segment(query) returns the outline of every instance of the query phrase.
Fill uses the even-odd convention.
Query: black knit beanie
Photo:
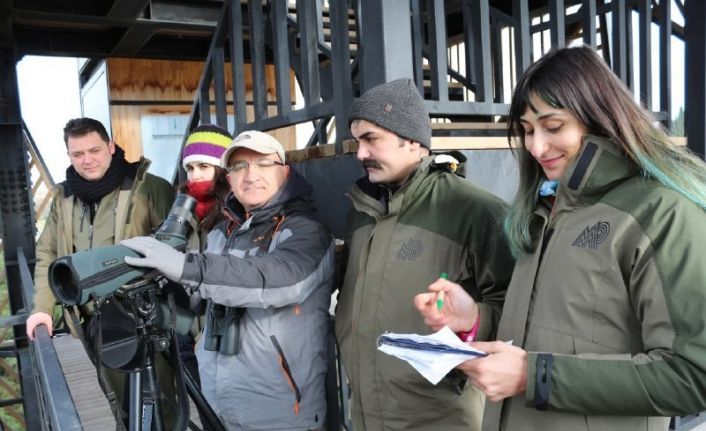
[[[390,131],[403,138],[418,142],[429,149],[431,144],[431,128],[429,115],[419,91],[412,80],[407,78],[393,81],[373,87],[352,102],[349,118],[349,126],[355,120],[360,119],[365,120]]]

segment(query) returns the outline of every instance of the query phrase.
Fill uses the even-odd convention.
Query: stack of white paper
[[[451,370],[464,361],[488,355],[486,353],[473,348],[462,341],[446,326],[437,332],[429,335],[423,336],[416,334],[402,334],[388,333],[381,335],[378,339],[378,349],[383,352],[397,357],[406,361],[428,380],[435,385]]]

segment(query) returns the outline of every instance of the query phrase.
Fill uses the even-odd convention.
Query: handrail
[[[70,393],[68,386],[47,328],[43,325],[39,325],[35,330],[35,338],[30,345],[30,353],[34,367],[35,386],[38,390],[41,419],[45,427],[50,426],[52,430],[68,431],[82,429],[77,410]],[[34,289],[33,283],[26,257],[22,248],[17,247],[17,261],[19,269],[22,294],[26,310],[31,306],[29,299]]]
[[[36,371],[35,376],[36,386],[39,390],[41,410],[43,422],[50,425],[52,430],[68,431],[82,429],[78,413],[69,389],[47,328],[43,325],[39,325],[35,330],[35,338],[31,344],[31,354]]]

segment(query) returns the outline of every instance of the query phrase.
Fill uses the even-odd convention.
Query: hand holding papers
[[[423,336],[415,334],[402,334],[388,333],[381,335],[378,339],[378,349],[383,352],[397,357],[406,361],[428,380],[433,384],[437,384],[448,372],[461,363],[467,360],[487,356],[484,352],[474,349],[460,340],[449,327],[445,326],[434,334]]]

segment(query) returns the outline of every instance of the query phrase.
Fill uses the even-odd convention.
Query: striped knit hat
[[[220,166],[220,161],[221,157],[232,141],[232,137],[226,130],[214,125],[202,125],[194,129],[188,137],[182,156],[182,164],[185,170],[187,163],[198,162],[207,163],[216,166]]]

